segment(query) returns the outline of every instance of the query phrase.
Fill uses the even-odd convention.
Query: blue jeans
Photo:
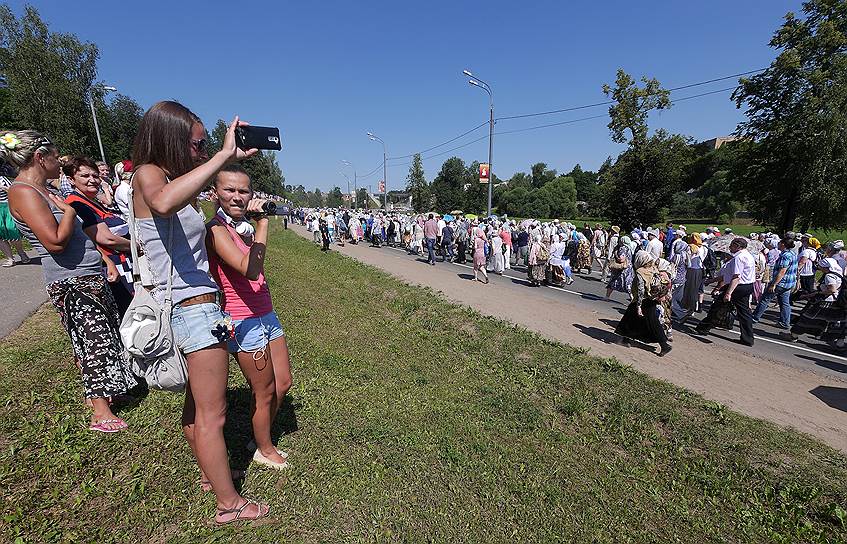
[[[435,246],[436,240],[432,238],[426,238],[426,243],[428,254],[428,263],[435,263]]]
[[[777,298],[780,310],[780,321],[779,325],[786,328],[790,327],[791,308],[789,298],[792,290],[786,288],[777,286],[772,292],[766,288],[762,295],[754,313],[753,320],[757,323],[767,309],[773,299]]]

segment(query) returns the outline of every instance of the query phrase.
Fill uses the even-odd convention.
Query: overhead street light
[[[354,191],[352,200],[354,204],[357,204],[357,194],[358,190],[357,185],[357,172],[353,164],[349,161],[345,160],[341,160],[342,163],[352,169],[354,174]],[[354,206],[355,209],[358,206]]]
[[[491,216],[492,208],[493,180],[493,147],[494,125],[494,115],[493,92],[489,84],[473,74],[469,70],[465,69],[462,73],[469,78],[468,83],[473,86],[483,89],[488,93],[489,97],[490,120],[489,121],[489,155],[488,159],[489,169],[488,195],[487,204],[487,216]]]
[[[373,141],[378,141],[382,144],[383,148],[383,179],[384,207],[386,211],[388,210],[387,205],[387,155],[385,142],[382,139],[370,132],[366,132],[369,139]]]
[[[97,139],[102,161],[106,163],[105,155],[98,123],[93,100],[93,91],[96,87],[104,92],[113,92],[117,91],[117,88],[113,86],[101,85],[94,85],[89,91],[88,95],[89,103],[92,115]]]

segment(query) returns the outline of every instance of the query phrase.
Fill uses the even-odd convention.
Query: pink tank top
[[[250,280],[233,268],[225,263],[213,252],[209,252],[210,271],[221,288],[224,295],[223,310],[230,314],[233,320],[239,320],[262,316],[273,310],[272,302],[263,269],[256,280]],[[216,214],[208,224],[209,230],[214,225],[220,225],[226,228],[237,247],[245,255],[249,253],[250,249],[236,231]]]

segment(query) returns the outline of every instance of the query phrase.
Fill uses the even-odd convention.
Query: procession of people
[[[472,263],[476,282],[489,283],[489,274],[503,275],[506,269],[524,269],[528,286],[570,286],[581,272],[598,271],[606,290],[605,301],[610,301],[613,292],[625,293],[629,305],[616,330],[625,346],[633,341],[659,345],[659,356],[672,350],[673,331],[690,323],[693,334],[708,334],[712,328],[733,329],[737,320],[740,333],[739,343],[749,347],[754,345],[753,324],[759,322],[775,299],[779,310],[774,326],[784,330],[781,339],[796,342],[803,333],[822,339],[838,350],[845,349],[845,326],[847,322],[847,294],[839,298],[847,256],[841,239],[824,244],[809,234],[790,232],[780,235],[769,232],[738,236],[729,228],[708,227],[701,232],[689,232],[685,225],[667,223],[664,229],[636,227],[625,233],[618,225],[584,224],[581,229],[573,223],[556,219],[546,221],[493,216],[484,218],[458,211],[449,214],[388,212],[381,210],[319,209],[297,211],[308,229],[318,233],[319,224],[345,224],[344,231],[315,239],[327,250],[332,243],[367,243],[405,249],[410,255],[423,256],[432,267],[438,262]],[[713,295],[709,304],[705,305],[707,293]],[[792,323],[792,302],[796,306]]]

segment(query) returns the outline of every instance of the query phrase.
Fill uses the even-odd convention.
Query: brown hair
[[[90,168],[99,175],[99,171],[96,162],[87,157],[79,156],[75,156],[62,163],[62,171],[67,178],[72,178],[79,170],[83,166]]]
[[[219,175],[222,173],[230,173],[241,174],[245,175],[248,179],[249,185],[251,190],[253,189],[252,184],[252,180],[249,173],[239,164],[235,163],[232,163],[219,170],[212,183],[212,186],[216,188],[218,184],[219,180]]]
[[[170,177],[179,177],[193,169],[194,165],[189,149],[192,125],[201,122],[198,116],[180,103],[173,101],[161,101],[151,107],[142,118],[134,141],[132,161],[136,169],[145,164],[153,164],[163,169]]]
[[[56,146],[46,137],[40,133],[33,130],[4,130],[0,132],[3,137],[10,136],[15,138],[19,141],[10,148],[5,145],[0,145],[0,161],[10,165],[16,168],[21,168],[30,165],[36,153],[49,153],[56,150]]]

